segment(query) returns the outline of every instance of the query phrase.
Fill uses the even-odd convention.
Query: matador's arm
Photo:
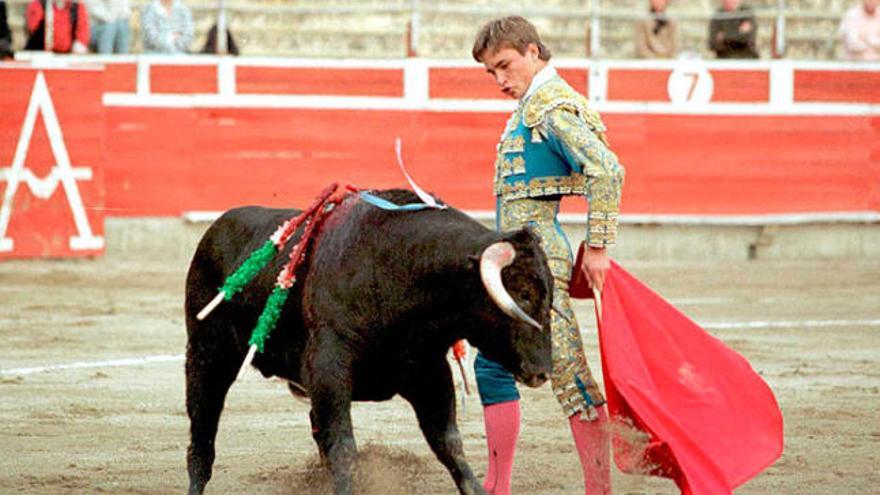
[[[549,112],[541,130],[554,150],[566,159],[575,173],[582,173],[585,177],[585,195],[589,203],[588,227],[586,235],[587,245],[594,247],[607,247],[613,245],[616,239],[622,187],[624,182],[625,172],[617,157],[609,148],[603,134],[597,130],[595,133],[583,118],[569,108],[558,108]]]

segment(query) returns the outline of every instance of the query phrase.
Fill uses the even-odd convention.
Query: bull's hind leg
[[[217,332],[217,322],[213,322],[210,328],[204,324],[190,333],[186,359],[186,403],[190,424],[191,439],[187,455],[187,461],[190,484],[189,494],[201,494],[212,475],[212,468],[215,456],[215,448],[214,444],[219,420],[227,393],[236,376],[238,366],[243,358],[235,349],[234,344],[218,337],[226,332]]]
[[[430,387],[416,386],[402,394],[412,405],[417,416],[419,424],[425,438],[438,459],[447,468],[454,480],[461,494],[485,494],[484,489],[476,479],[465,458],[461,438],[456,424],[455,407],[455,395],[450,371],[447,362],[443,362],[433,370],[425,372],[423,383],[431,383]]]
[[[356,454],[356,445],[353,433],[351,415],[351,377],[350,364],[342,359],[338,350],[343,347],[335,342],[327,342],[329,331],[317,331],[324,341],[316,346],[318,350],[314,354],[309,367],[310,382],[308,387],[312,406],[310,413],[313,437],[318,446],[323,461],[329,465],[334,483],[334,494],[339,495],[350,495],[352,491],[352,475]]]

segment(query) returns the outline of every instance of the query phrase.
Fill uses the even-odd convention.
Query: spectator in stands
[[[85,0],[90,14],[91,30],[90,48],[94,51],[101,54],[122,53],[128,53],[130,46],[131,30],[129,24],[131,13],[131,8],[128,0]]]
[[[853,7],[844,15],[839,28],[839,34],[842,38],[845,51],[845,58],[850,60],[871,61],[880,61],[880,13],[878,7],[880,0],[863,0],[861,4]]]
[[[141,26],[143,33],[143,47],[145,52],[174,54],[187,53],[193,40],[194,32],[191,10],[179,0],[154,0],[143,9],[141,19]]]
[[[722,5],[711,19],[709,29],[709,46],[720,59],[731,59],[760,58],[756,47],[757,27],[756,20],[751,8],[737,0],[721,0]]]
[[[87,53],[89,40],[89,23],[87,9],[83,2],[68,0],[50,0],[50,4],[53,10],[53,42],[52,51],[58,53],[71,53],[80,54]],[[28,6],[25,13],[28,38],[25,48],[29,50],[45,50],[45,0],[32,0]]]
[[[9,28],[7,20],[7,10],[5,1],[0,0],[0,61],[11,59],[15,56],[12,47],[12,34]]]
[[[218,39],[217,35],[218,27],[216,23],[210,28],[206,37],[206,41],[202,49],[201,53],[208,54],[218,54]],[[230,30],[226,29],[227,36],[226,53],[237,57],[240,53],[238,46]]]
[[[648,18],[637,21],[634,26],[635,32],[636,56],[640,58],[673,58],[677,55],[679,42],[678,37],[678,26],[676,21],[668,17],[666,13],[667,0],[650,0],[650,14]]]

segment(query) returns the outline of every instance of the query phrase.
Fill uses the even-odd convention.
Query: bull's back
[[[207,230],[203,236],[196,250],[191,267],[205,268],[212,267],[225,269],[244,255],[248,254],[268,240],[277,227],[292,216],[297,214],[299,210],[287,209],[275,209],[256,206],[246,206],[229,210],[221,215]]]
[[[206,291],[211,293],[208,302],[214,296],[226,277],[232,273],[252,252],[260,247],[272,234],[278,225],[299,212],[292,209],[275,209],[256,206],[246,206],[229,210],[220,216],[206,231],[199,243],[190,265],[187,278],[186,297],[186,311],[189,316],[198,312]]]

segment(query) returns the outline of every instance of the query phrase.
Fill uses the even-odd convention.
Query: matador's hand
[[[590,285],[590,287],[601,294],[603,289],[604,281],[607,273],[610,269],[610,260],[607,255],[605,248],[600,248],[588,246],[585,251],[585,255],[582,262],[580,269],[584,274]]]

